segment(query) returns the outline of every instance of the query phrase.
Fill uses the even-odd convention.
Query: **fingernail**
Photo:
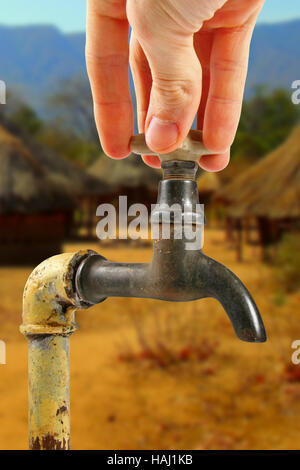
[[[155,151],[162,151],[175,144],[178,138],[178,128],[176,123],[168,121],[162,120],[156,117],[152,117],[151,121],[148,127],[146,134],[146,142],[149,147]]]

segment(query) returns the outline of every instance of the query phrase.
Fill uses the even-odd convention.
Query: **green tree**
[[[58,91],[47,99],[50,118],[55,126],[60,128],[70,134],[75,135],[79,138],[95,142],[100,145],[95,123],[93,111],[93,105],[90,88],[88,81],[81,77],[76,77],[61,82]]]
[[[95,123],[93,111],[93,105],[90,88],[88,81],[81,77],[75,77],[69,80],[62,81],[57,92],[47,98],[49,117],[47,127],[44,131],[41,137],[42,142],[57,152],[86,166],[90,165],[97,158],[102,151]]]
[[[291,130],[300,118],[299,108],[292,103],[290,94],[286,90],[280,89],[276,89],[268,95],[265,87],[257,87],[254,96],[250,99],[244,102],[241,118],[237,134],[232,150],[232,154],[233,160],[255,160],[271,151],[283,142],[288,136]]]
[[[90,165],[99,157],[101,150],[98,143],[96,143],[88,139],[84,139],[70,131],[63,130],[56,126],[47,126],[39,137],[39,141],[59,154],[69,159],[79,163],[83,166],[86,167]]]
[[[13,113],[9,116],[9,120],[12,125],[15,126],[22,131],[26,132],[27,134],[34,135],[38,135],[42,131],[43,127],[43,123],[35,111],[27,105],[23,104]]]

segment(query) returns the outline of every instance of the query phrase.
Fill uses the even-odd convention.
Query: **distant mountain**
[[[84,34],[65,35],[53,26],[36,26],[12,27],[0,26],[0,55],[1,59],[0,72],[0,79],[6,82],[8,90],[17,89],[20,93],[37,107],[41,106],[42,101],[45,96],[51,94],[61,80],[85,73],[84,48]]]
[[[256,26],[252,42],[247,83],[247,92],[255,85],[260,84],[265,84],[271,89],[279,87],[291,88],[291,83],[295,80],[300,79],[300,19],[283,23],[269,24],[260,24]]]
[[[0,79],[5,81],[9,90],[17,89],[36,109],[41,109],[46,95],[53,93],[61,80],[81,75],[86,76],[84,52],[85,37],[83,33],[69,34],[64,34],[52,26],[37,26],[9,27],[0,25],[0,55],[1,59],[0,74]],[[300,19],[290,22],[271,24],[260,24],[256,27],[252,43],[249,70],[246,93],[249,94],[255,85],[265,84],[271,89],[281,86],[289,89],[293,81],[300,78]]]

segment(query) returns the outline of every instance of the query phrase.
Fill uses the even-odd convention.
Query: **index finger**
[[[133,132],[133,113],[129,85],[128,71],[129,65],[129,49],[128,40],[129,26],[126,14],[126,0],[87,0],[87,25],[86,48],[86,63],[92,91],[96,124],[103,149],[112,158],[122,158],[130,155],[129,142]]]

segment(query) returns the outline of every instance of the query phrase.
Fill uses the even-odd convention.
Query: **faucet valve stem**
[[[163,172],[163,179],[166,180],[172,179],[179,180],[186,180],[195,181],[198,168],[197,162],[189,161],[182,161],[173,160],[169,161],[163,161],[161,165]]]

